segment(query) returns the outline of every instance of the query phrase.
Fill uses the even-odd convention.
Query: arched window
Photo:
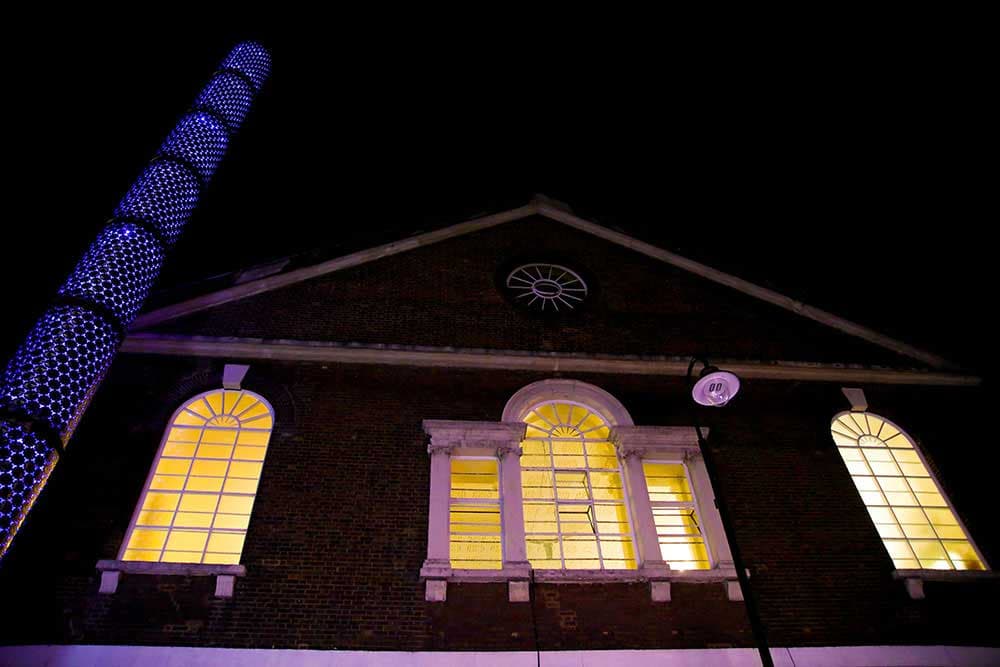
[[[183,563],[238,564],[273,423],[272,409],[264,399],[250,391],[219,389],[193,397],[173,415],[130,525],[119,556],[120,560]]]
[[[527,425],[522,447],[521,472],[527,558],[535,569],[636,569],[636,558],[620,465],[614,447],[609,440],[609,424],[604,416],[587,405],[566,400],[553,400],[534,405],[523,418]]]
[[[927,466],[913,440],[897,426],[888,420],[868,412],[845,412],[836,416],[831,425],[831,434],[859,492],[897,569],[984,570],[985,564]]]

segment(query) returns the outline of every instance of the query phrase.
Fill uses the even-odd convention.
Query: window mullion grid
[[[217,499],[214,510],[211,514],[211,520],[208,527],[206,539],[202,551],[200,562],[204,562],[205,556],[207,552],[207,548],[212,536],[214,529],[214,524],[219,512],[219,506],[224,493],[229,473],[239,439],[240,430],[238,427],[236,430],[232,448],[226,461],[226,467],[222,479],[222,485],[217,495]],[[237,405],[243,394],[242,391],[233,404],[233,409]],[[223,409],[225,412],[225,393],[223,396]],[[256,495],[254,494],[238,494],[241,495]]]
[[[180,511],[180,505],[183,499],[194,463],[197,459],[197,454],[208,426],[203,425],[199,430],[199,435],[186,472],[178,497],[178,501],[172,514],[163,545],[160,550],[160,554],[157,562],[163,562],[163,557],[167,549],[167,545],[173,532],[177,515]],[[161,454],[154,465],[154,473],[162,457],[162,449]],[[174,426],[173,420],[168,428],[168,437]]]
[[[957,569],[952,559],[939,535],[935,526],[912,486],[907,476],[900,466],[900,477],[908,490],[934,536],[933,538],[911,538],[904,533],[904,536],[910,544],[910,549],[921,568],[925,567],[923,563],[913,548],[912,542],[915,541],[937,542],[944,553],[951,570]],[[899,467],[899,465],[893,456],[894,463]],[[925,469],[930,472],[925,465]]]
[[[553,494],[556,524],[556,542],[559,548],[561,568],[566,570],[565,553],[565,548],[563,538],[563,532],[561,522],[560,502],[557,474],[557,470],[554,458],[554,452],[555,444],[552,437],[548,437],[548,444],[549,454],[551,465],[551,469],[553,489]],[[554,410],[556,405],[551,404]]]
[[[449,545],[456,534],[452,531],[451,512],[454,505],[469,505],[496,508],[500,524],[499,538],[500,542],[500,562],[502,567],[505,555],[503,546],[505,533],[503,523],[502,482],[501,480],[502,470],[501,462],[496,457],[478,456],[467,456],[455,455],[449,456],[449,460],[486,460],[495,462],[497,466],[496,480],[497,484],[497,498],[458,498],[451,495],[454,488],[450,483],[448,508],[449,512],[448,521],[448,531]],[[471,535],[481,537],[496,537],[497,533],[492,533],[480,531],[463,531],[457,535],[467,536]],[[449,472],[449,483],[453,473]]]
[[[684,473],[688,490],[691,500],[683,503],[685,509],[690,509],[695,520],[699,535],[705,548],[705,552],[708,559],[708,564],[710,569],[715,566],[713,551],[710,547],[709,541],[705,533],[704,524],[698,510],[695,493],[695,486],[692,481],[689,469],[687,463],[682,463],[681,467]]]
[[[984,568],[988,569],[989,565],[973,539],[971,534],[945,492],[920,448],[911,439],[910,444],[924,468],[928,477],[933,483],[937,493],[941,496],[946,508],[950,511],[952,516],[961,530],[963,536],[961,540],[968,543]],[[959,569],[955,564],[949,551],[944,547],[943,540],[941,544],[949,561],[955,570]],[[931,523],[935,535],[941,539],[936,526]],[[903,435],[901,428],[898,435]]]

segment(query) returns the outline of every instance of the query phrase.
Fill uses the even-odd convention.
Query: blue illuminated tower
[[[7,366],[0,382],[0,557],[4,554],[38,495],[112,361],[125,334],[159,274],[166,255],[180,235],[270,70],[270,55],[257,43],[245,42],[235,46],[197,98],[191,110],[177,123],[155,156],[115,209],[113,216],[60,289],[54,303],[42,316]]]

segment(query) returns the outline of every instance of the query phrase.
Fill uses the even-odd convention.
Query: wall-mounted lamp
[[[703,368],[700,373],[699,378],[692,389],[692,396],[695,402],[703,406],[722,407],[732,400],[740,390],[740,378],[732,373],[708,364],[704,359],[694,358],[689,366],[688,374],[689,382],[694,364],[699,362],[703,364]]]

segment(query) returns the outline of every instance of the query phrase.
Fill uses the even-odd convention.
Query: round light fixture
[[[740,384],[739,376],[727,371],[722,371],[714,367],[708,366],[702,372],[701,376],[692,389],[692,396],[695,402],[704,406],[720,407],[725,405],[739,392]]]

